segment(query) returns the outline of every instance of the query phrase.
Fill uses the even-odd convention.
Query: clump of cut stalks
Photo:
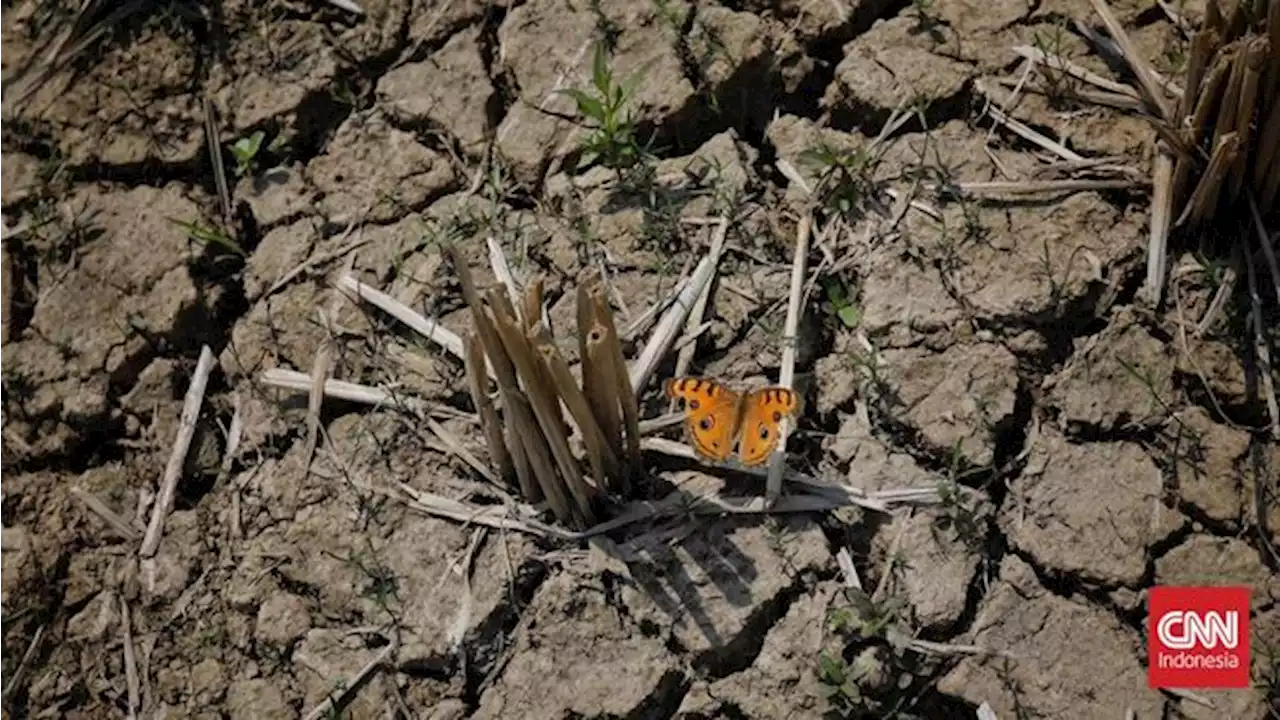
[[[577,331],[581,384],[575,378],[569,363],[543,320],[542,282],[529,282],[521,298],[514,287],[502,282],[481,289],[454,245],[444,245],[444,252],[455,265],[465,300],[473,315],[475,331],[463,337],[468,384],[496,472],[532,505],[545,500],[559,521],[582,529],[596,523],[600,499],[621,498],[630,493],[630,479],[640,464],[638,406],[613,316],[599,272],[591,271],[577,290]],[[587,460],[584,468],[573,450],[579,443]],[[499,403],[492,402],[489,368]]]
[[[334,283],[341,296],[379,308],[464,363],[476,415],[395,393],[328,377],[333,365],[319,351],[311,375],[282,368],[269,369],[261,377],[263,384],[295,392],[310,391],[309,424],[318,423],[322,398],[333,397],[374,406],[395,406],[419,417],[439,440],[437,447],[453,454],[500,490],[502,505],[477,505],[421,490],[399,481],[358,485],[402,502],[415,511],[464,523],[518,531],[574,543],[657,517],[823,511],[853,505],[884,513],[896,506],[938,502],[937,487],[881,489],[873,492],[793,471],[776,461],[767,468],[725,466],[766,479],[769,485],[791,482],[794,492],[778,497],[776,491],[754,498],[674,491],[659,500],[637,497],[632,484],[641,469],[641,451],[697,461],[688,444],[648,435],[684,421],[681,412],[639,422],[637,402],[671,349],[687,347],[708,325],[700,320],[706,303],[699,301],[716,272],[726,244],[727,216],[701,223],[716,226],[710,249],[674,290],[619,332],[608,299],[608,277],[591,271],[576,290],[578,370],[575,374],[560,348],[547,326],[540,282],[533,280],[521,292],[496,239],[488,237],[489,259],[497,283],[481,288],[454,246],[442,243],[442,251],[455,265],[475,329],[463,338],[387,294],[355,279],[347,268]],[[431,416],[476,418],[490,452],[488,465],[474,456]],[[624,362],[621,340],[633,336],[654,321],[648,340],[630,363]],[[559,523],[547,524],[538,519],[548,507]],[[296,276],[297,267],[281,279]]]
[[[1239,0],[1225,17],[1217,0],[1207,0],[1203,26],[1190,35],[1190,54],[1180,88],[1160,76],[1135,48],[1105,0],[1091,0],[1113,42],[1098,39],[1101,46],[1113,48],[1129,66],[1138,81],[1135,94],[1143,112],[1158,133],[1157,153],[1153,171],[1153,208],[1145,294],[1156,303],[1163,293],[1169,231],[1179,226],[1193,227],[1235,216],[1254,219],[1264,254],[1273,255],[1262,221],[1277,214],[1275,210],[1280,194],[1280,0]]]

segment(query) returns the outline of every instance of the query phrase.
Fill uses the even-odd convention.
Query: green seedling
[[[215,226],[206,226],[194,221],[186,221],[174,218],[167,218],[170,222],[181,228],[187,235],[189,239],[203,246],[212,245],[230,254],[236,255],[243,259],[247,259],[248,255],[238,243],[229,236],[226,232]]]
[[[250,135],[236,141],[231,148],[236,164],[235,173],[237,177],[243,177],[249,173],[255,159],[261,148],[265,135],[263,131],[256,131]]]
[[[652,63],[646,63],[620,82],[615,79],[604,43],[596,43],[593,56],[592,93],[576,87],[559,90],[570,97],[576,102],[578,112],[595,125],[580,147],[581,153],[577,168],[581,170],[597,162],[617,171],[631,168],[644,159],[646,153],[635,138],[635,121],[626,107]]]
[[[851,713],[862,704],[862,696],[858,681],[843,658],[824,651],[819,656],[819,681],[823,698],[837,711],[843,713]]]
[[[870,195],[874,184],[874,175],[879,159],[877,155],[863,148],[845,149],[837,148],[825,142],[820,142],[815,146],[803,151],[798,158],[801,163],[817,168],[818,176],[815,193],[821,200],[822,205],[832,212],[842,215],[849,215],[858,207],[860,200]]]
[[[854,329],[859,325],[861,318],[860,311],[849,298],[849,291],[844,283],[834,278],[824,277],[821,281],[827,301],[827,305],[846,328]]]

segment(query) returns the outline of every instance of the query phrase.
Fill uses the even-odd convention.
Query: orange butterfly
[[[695,451],[703,458],[723,462],[737,449],[738,458],[745,466],[762,465],[778,445],[780,438],[779,425],[784,417],[792,417],[799,412],[799,396],[792,390],[782,387],[769,387],[743,392],[734,391],[714,379],[684,377],[669,379],[664,383],[664,393],[669,398],[683,399],[686,413],[685,426]]]

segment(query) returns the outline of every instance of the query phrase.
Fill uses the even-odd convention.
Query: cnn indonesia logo
[[[1154,688],[1196,688],[1205,689],[1248,688],[1250,683],[1249,652],[1249,587],[1154,587],[1148,593],[1148,685]]]

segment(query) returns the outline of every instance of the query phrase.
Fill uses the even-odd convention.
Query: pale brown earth
[[[320,346],[334,338],[334,375],[470,413],[460,365],[385,316],[335,296],[333,281],[347,269],[457,332],[470,327],[454,272],[437,249],[446,238],[488,279],[487,235],[501,243],[518,279],[545,278],[551,323],[563,332],[574,320],[574,281],[584,269],[606,266],[625,322],[665,296],[705,250],[710,230],[687,220],[729,213],[733,221],[694,371],[757,384],[777,377],[799,192],[776,167],[784,159],[812,183],[819,172],[802,157],[816,145],[865,150],[898,105],[915,100],[923,118],[900,127],[866,183],[907,193],[917,178],[955,182],[1030,179],[1047,160],[1042,152],[983,118],[983,89],[1020,68],[1011,46],[1047,42],[1097,73],[1112,73],[1070,22],[1095,22],[1088,0],[887,1],[363,0],[363,19],[321,3],[226,1],[151,8],[91,48],[71,77],[4,109],[2,198],[5,228],[28,227],[4,242],[3,629],[5,717],[118,718],[130,707],[122,611],[127,606],[143,717],[298,718],[311,711],[394,641],[397,649],[341,711],[349,718],[666,718],[971,717],[984,701],[1002,718],[1280,718],[1280,582],[1276,581],[1280,450],[1271,442],[1237,311],[1201,337],[1181,330],[1203,314],[1218,280],[1210,271],[1179,274],[1177,299],[1154,311],[1137,305],[1149,216],[1146,191],[1081,192],[1007,202],[951,201],[923,188],[916,196],[939,213],[905,212],[891,230],[872,207],[816,241],[809,264],[835,263],[859,315],[856,329],[841,324],[817,290],[801,325],[798,380],[808,408],[789,447],[800,468],[869,489],[936,487],[957,500],[911,509],[756,518],[678,518],[573,544],[421,516],[369,488],[398,482],[451,497],[495,502],[486,485],[407,412],[330,401],[319,451],[306,471],[305,399],[258,383],[266,368],[309,370]],[[1145,688],[1145,590],[1154,584],[1237,582],[1253,587],[1255,691],[1204,693],[1215,707]],[[641,139],[654,138],[650,175],[625,183],[605,167],[573,173],[583,132],[563,88],[589,84],[592,41],[609,36],[618,77],[649,64],[632,105]],[[1145,171],[1152,133],[1138,117],[1024,94],[1007,112],[1086,157],[1114,156]],[[183,396],[203,343],[218,358],[173,514],[154,559],[138,562],[137,544],[178,426]],[[261,129],[264,148],[244,177],[231,177],[234,216],[227,230],[247,256],[190,240],[176,221],[218,224],[219,209],[203,128],[203,95],[217,108],[222,147]],[[1164,61],[1180,41],[1154,5],[1125,1],[1115,7],[1141,48]],[[43,15],[26,1],[3,7],[5,80],[33,51]],[[645,486],[654,497],[677,485],[721,486],[693,465],[652,454]],[[487,456],[478,427],[454,414],[437,417],[475,455]],[[861,611],[837,559],[846,550],[876,610]],[[237,404],[245,432],[229,473],[217,472]],[[1008,656],[910,650],[907,638],[978,647]],[[75,491],[91,493],[125,520],[122,532],[87,510]],[[851,681],[835,696],[823,662],[843,662]],[[758,483],[729,476],[724,491],[759,493]],[[889,630],[859,632],[873,615],[886,617]],[[645,416],[666,410],[650,386]]]

